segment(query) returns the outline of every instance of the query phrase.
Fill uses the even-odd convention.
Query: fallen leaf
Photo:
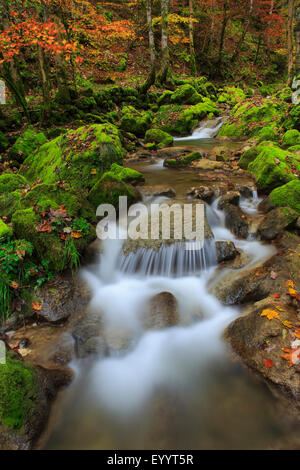
[[[274,271],[271,271],[270,275],[271,279],[275,280],[276,278],[277,280],[278,274],[278,273]]]
[[[288,348],[282,348],[282,352],[283,350],[284,352],[281,357],[286,360],[289,361],[289,367],[291,367],[294,365],[299,363],[300,361],[300,349],[299,347],[297,348],[290,349]]]
[[[285,339],[287,335],[287,330],[285,329],[282,330],[282,335],[283,339]]]
[[[294,289],[295,287],[295,285],[293,281],[292,280],[288,280],[288,282],[287,280],[285,284],[289,289],[289,287]]]
[[[36,311],[41,311],[42,307],[43,304],[38,302],[33,302],[32,304],[32,308]]]
[[[10,287],[12,287],[14,289],[18,289],[19,285],[17,282],[13,281],[12,281],[10,285]]]
[[[287,320],[283,320],[285,321],[282,321],[282,324],[288,328],[292,328],[293,325],[291,324],[293,323]]]
[[[276,319],[280,320],[280,317],[278,313],[274,310],[269,309],[266,309],[261,313],[261,317],[267,316],[268,320]]]
[[[274,364],[272,360],[270,359],[266,359],[265,362],[265,367],[268,368],[274,367],[273,366]]]
[[[36,231],[39,232],[46,232],[50,233],[52,232],[52,228],[50,222],[51,221],[46,220],[42,220],[36,227]]]
[[[82,234],[81,233],[76,231],[72,231],[72,238],[78,239],[82,237]]]
[[[280,298],[280,294],[279,293],[275,293],[273,294],[274,298]]]

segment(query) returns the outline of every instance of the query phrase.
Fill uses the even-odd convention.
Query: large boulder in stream
[[[246,310],[242,316],[232,322],[227,328],[224,335],[225,338],[247,366],[259,373],[266,379],[280,390],[285,392],[295,401],[294,404],[300,409],[299,401],[300,397],[300,382],[299,378],[300,368],[300,341],[295,338],[294,332],[293,328],[285,326],[284,321],[289,325],[297,325],[299,321],[299,316],[294,307],[284,301],[274,302],[274,297],[269,297],[252,305]],[[271,320],[261,314],[267,311],[277,313],[275,318]],[[290,350],[290,363],[288,360]]]
[[[286,207],[278,207],[269,211],[259,225],[257,232],[262,239],[267,240],[272,240],[282,235],[285,229],[293,225],[296,221],[298,217],[297,212],[290,208]]]
[[[225,213],[225,223],[226,227],[232,231],[234,235],[240,238],[247,238],[249,233],[249,225],[247,217],[239,207],[232,204],[228,203],[224,205],[223,209]]]
[[[178,308],[176,299],[171,293],[167,292],[161,292],[152,298],[146,308],[144,314],[144,319],[143,324],[146,329],[154,330],[158,330],[166,328],[177,325],[179,322]]]

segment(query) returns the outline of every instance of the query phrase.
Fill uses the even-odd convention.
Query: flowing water
[[[118,337],[117,345],[112,345],[104,355],[72,363],[76,376],[74,383],[63,393],[53,412],[54,422],[44,447],[48,449],[252,449],[271,447],[283,437],[287,429],[278,410],[277,402],[266,386],[237,363],[230,360],[227,348],[221,339],[222,333],[231,320],[240,314],[238,308],[224,307],[208,290],[216,278],[216,265],[214,248],[209,243],[199,259],[193,261],[184,259],[182,246],[162,247],[157,258],[152,260],[153,254],[144,249],[126,258],[122,254],[122,241],[105,241],[103,252],[94,266],[82,271],[81,276],[92,290],[91,311],[101,319],[104,330]],[[171,292],[178,302],[179,325],[156,331],[145,330],[142,317],[146,303],[159,292]],[[192,170],[175,171],[163,168],[161,161],[136,163],[133,167],[144,172],[147,185],[161,184],[174,186],[178,197],[182,197],[190,186],[202,184]],[[207,208],[207,216],[216,240],[231,240],[249,255],[249,264],[260,262],[273,254],[273,248],[254,240],[237,240],[225,226],[223,213],[217,209],[217,201]],[[251,199],[241,201],[242,209],[256,216],[258,199],[256,192]],[[195,145],[200,148],[210,148],[217,144],[213,139],[200,141],[197,131]],[[185,266],[195,266],[187,270]]]

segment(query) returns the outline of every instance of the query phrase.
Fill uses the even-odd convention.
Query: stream
[[[122,242],[118,240],[104,242],[104,250],[93,266],[84,268],[80,274],[92,291],[91,310],[101,319],[105,334],[109,336],[111,347],[97,357],[73,361],[71,365],[75,372],[75,380],[60,396],[53,408],[51,421],[43,449],[260,449],[271,448],[286,435],[290,423],[285,423],[277,401],[265,383],[232,359],[228,348],[222,339],[222,334],[227,325],[242,312],[238,307],[224,307],[209,291],[218,278],[230,272],[230,268],[218,269],[213,252],[206,254],[193,270],[185,271],[186,259],[177,260],[176,266],[165,268],[171,254],[163,248],[156,269],[150,273],[138,267],[134,262],[120,263]],[[175,189],[177,199],[184,197],[190,187],[210,182],[200,180],[196,171],[189,169],[176,170],[164,168],[162,158],[149,161],[136,161],[129,165],[145,174],[146,185],[167,185]],[[218,208],[216,198],[206,209],[207,218],[216,240],[230,240],[249,257],[247,266],[260,263],[274,254],[274,247],[264,244],[249,236],[248,240],[239,240],[225,227],[224,214]],[[178,304],[179,325],[155,331],[147,330],[142,323],[142,313],[146,302],[161,292],[168,292],[174,295]],[[187,146],[205,152],[220,144],[215,137],[223,122],[219,121],[213,126],[205,125],[195,131],[190,138],[175,139],[174,146]],[[258,215],[257,207],[260,200],[254,189],[252,197],[239,201],[242,210],[254,217]],[[140,266],[149,266],[149,254],[146,249]],[[231,148],[239,147],[237,142],[221,142]]]

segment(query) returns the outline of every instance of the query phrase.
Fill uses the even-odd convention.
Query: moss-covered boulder
[[[63,182],[68,184],[71,189],[84,191],[92,187],[105,170],[109,169],[112,163],[122,163],[124,154],[121,143],[118,129],[114,125],[106,123],[107,124],[95,124],[88,126],[84,126],[60,136],[53,140],[45,144],[36,152],[28,157],[21,168],[20,173],[26,177],[30,182],[34,182],[39,179],[44,183],[49,184],[59,182]]]
[[[0,217],[6,217],[6,221],[10,221],[12,214],[17,210],[21,208],[21,203],[22,195],[20,190],[16,190],[16,191],[6,193],[6,192],[0,194]]]
[[[190,134],[195,128],[200,120],[204,119],[209,115],[219,116],[220,112],[215,103],[208,98],[203,98],[203,102],[197,104],[193,106],[171,105],[167,105],[161,106],[159,110],[155,115],[153,122],[155,127],[175,136],[184,136]]]
[[[113,177],[117,177],[120,181],[127,183],[134,184],[132,185],[144,183],[145,179],[143,175],[143,174],[133,169],[125,167],[123,167],[117,164],[113,164],[111,167],[110,171],[105,173],[105,178],[108,179],[109,175],[113,175]]]
[[[18,189],[23,189],[26,185],[26,179],[22,176],[18,174],[7,173],[3,173],[5,174],[0,175],[0,195],[4,193],[9,193],[14,191]]]
[[[114,205],[118,210],[119,204],[119,196],[126,196],[128,206],[135,202],[139,199],[139,195],[134,187],[124,181],[118,174],[114,174],[113,171],[105,172],[102,177],[89,192],[88,199],[95,208],[102,204],[108,203]]]
[[[288,108],[288,104],[277,101],[279,100],[265,99],[262,102],[261,106],[257,106],[250,102],[246,102],[238,104],[234,107],[230,118],[223,126],[220,131],[219,136],[238,137],[246,136],[253,137],[260,136],[259,132],[264,132],[263,129],[273,123],[279,124],[283,120]],[[263,135],[260,137],[264,138]]]
[[[0,152],[2,152],[6,150],[9,146],[9,142],[5,135],[1,130],[0,132]]]
[[[224,103],[228,104],[233,107],[239,103],[243,102],[246,98],[246,96],[243,90],[239,88],[233,87],[225,87],[221,94],[219,95],[218,99],[218,103]]]
[[[157,104],[160,106],[167,104],[170,104],[172,95],[173,95],[173,92],[169,90],[165,90],[157,99]]]
[[[158,148],[173,146],[173,138],[171,135],[164,131],[160,129],[151,129],[146,132],[144,140],[146,144],[149,143],[155,143]]]
[[[300,145],[300,133],[299,131],[295,129],[290,129],[292,130],[289,130],[283,135],[282,144],[283,147],[290,147],[298,145]]]
[[[270,194],[270,199],[272,203],[276,206],[287,206],[295,210],[300,214],[300,180],[293,180],[286,184],[273,190]]]
[[[275,94],[275,95],[279,100],[284,101],[288,103],[291,103],[292,99],[292,89],[289,87],[285,87],[287,88],[284,88]]]
[[[285,130],[296,129],[300,132],[300,104],[296,104],[292,106],[291,106],[285,119],[283,123],[283,127]]]
[[[47,139],[44,133],[38,132],[33,128],[28,128],[22,135],[18,137],[18,138],[14,144],[9,150],[9,157],[17,161],[23,162],[25,158],[26,158],[35,151],[42,145],[47,141]]]
[[[300,164],[295,154],[291,154],[287,151],[281,149],[275,145],[270,144],[268,145],[264,145],[260,148],[257,156],[248,166],[248,170],[256,176],[258,186],[262,189],[273,189],[297,178],[297,174],[300,170]]]
[[[33,244],[36,256],[40,260],[47,260],[51,262],[50,267],[54,272],[58,272],[70,267],[77,267],[79,263],[79,259],[80,255],[88,245],[95,237],[95,230],[91,225],[87,223],[84,235],[73,230],[73,219],[50,211],[50,217],[46,218],[48,215],[39,212],[32,207],[27,209],[17,210],[12,217],[12,224],[14,235],[18,238],[27,240]],[[62,231],[63,227],[68,231]]]
[[[7,238],[11,236],[12,236],[12,229],[5,224],[1,218],[0,221],[0,241],[2,241]]]
[[[193,162],[197,160],[202,159],[202,154],[199,152],[195,151],[183,156],[179,156],[175,158],[168,158],[164,160],[164,166],[167,167],[176,168],[180,168],[188,166]]]
[[[150,113],[145,111],[137,111],[134,107],[130,106],[125,106],[121,112],[122,116],[120,126],[124,131],[129,132],[139,137],[143,138],[146,132],[151,126],[152,121],[152,117]]]
[[[202,96],[196,91],[194,87],[189,84],[185,84],[177,88],[171,97],[171,103],[178,104],[189,104],[193,105],[199,103],[203,101]]]
[[[26,422],[31,420],[34,414],[39,394],[38,391],[38,381],[36,373],[32,366],[21,361],[6,357],[6,364],[0,364],[0,425],[5,428],[9,428],[21,431]]]

